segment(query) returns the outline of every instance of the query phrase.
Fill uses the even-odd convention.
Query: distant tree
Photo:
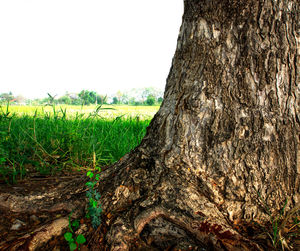
[[[135,101],[134,105],[137,106],[143,105],[143,102],[139,101]]]
[[[130,105],[134,105],[135,103],[136,102],[134,97],[130,97],[129,100],[128,104]]]
[[[82,90],[78,95],[82,101],[82,104],[87,105],[88,103],[89,98],[87,97],[89,96],[88,91],[84,90]]]
[[[46,99],[36,99],[38,98],[34,99],[30,102],[30,105],[36,106],[34,105],[40,105],[46,103],[46,101],[44,102],[42,102]]]
[[[0,94],[0,100],[3,101],[7,102],[8,101],[12,101],[14,98],[13,94],[11,93],[13,92],[8,92],[10,93],[4,93]]]
[[[149,95],[152,95],[155,99],[156,100],[163,95],[163,92],[159,89],[152,87],[148,87],[143,89],[142,90],[142,94],[141,94],[143,102],[144,101],[145,101]]]
[[[160,105],[163,101],[163,98],[161,97],[160,96],[157,100],[157,101]]]
[[[31,99],[26,99],[25,102],[25,104],[31,106],[33,102]]]
[[[113,97],[113,101],[112,104],[119,104],[119,101],[117,97]]]
[[[80,98],[74,99],[71,98],[71,105],[82,105],[82,102]]]
[[[146,103],[147,98],[150,94],[151,95],[155,97],[155,103],[159,97],[162,97],[163,93],[160,89],[152,87],[148,87],[146,88],[135,88],[128,90],[124,92],[119,91],[115,94],[113,96],[117,97],[120,104],[139,105],[147,104]]]
[[[93,91],[83,90],[77,95],[81,98],[82,102],[82,104],[87,105],[91,104],[95,104],[96,102],[96,94],[97,96],[96,92]]]
[[[107,101],[107,96],[105,95],[106,96],[98,94],[97,95],[97,104],[107,104],[108,100]]]
[[[128,95],[129,94],[123,93],[121,97],[120,102],[122,104],[129,104],[129,99],[130,99]]]
[[[69,104],[67,105],[71,104],[71,98],[67,95],[65,95],[63,96],[58,99],[58,103],[63,104]]]
[[[146,104],[151,106],[155,104],[155,97],[151,94],[149,95],[148,95],[146,100]]]
[[[147,98],[151,93],[151,88],[144,88],[143,92],[142,90],[142,96],[141,94],[142,98],[142,101],[145,102]]]
[[[118,98],[118,102],[121,103],[121,99],[123,95],[123,94],[120,90],[118,91],[117,92],[115,96]]]
[[[95,104],[97,100],[97,93],[94,91],[90,91],[89,94],[89,103],[91,104]]]
[[[68,95],[70,97],[71,101],[71,103],[69,104],[74,105],[81,105],[82,103],[82,102],[79,96],[77,95],[79,94],[75,94],[73,93],[71,94],[65,94]]]

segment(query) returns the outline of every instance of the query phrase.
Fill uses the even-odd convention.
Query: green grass
[[[91,106],[85,107],[42,107],[12,106],[10,107],[3,107],[0,111],[0,179],[8,183],[13,183],[20,179],[37,174],[42,175],[47,175],[55,173],[62,170],[86,170],[114,163],[131,150],[138,145],[145,134],[146,128],[149,124],[158,107],[150,107],[106,106],[102,107],[98,110]]]

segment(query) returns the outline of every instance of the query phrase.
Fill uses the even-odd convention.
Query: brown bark
[[[211,245],[216,249],[259,249],[259,246],[234,228],[235,223],[253,221],[266,222],[270,219],[266,211],[266,203],[272,213],[277,213],[287,200],[286,211],[292,209],[300,202],[299,191],[299,86],[299,11],[299,1],[218,0],[210,1],[185,0],[185,10],[178,40],[177,48],[167,82],[163,104],[151,123],[146,136],[140,146],[104,174],[103,206],[105,212],[114,216],[107,222],[110,230],[107,235],[107,244],[111,250],[122,250],[133,249],[132,239],[143,241],[149,246],[160,248],[168,246],[181,247]]]

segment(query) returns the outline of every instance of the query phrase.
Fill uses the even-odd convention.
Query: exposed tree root
[[[95,230],[88,244],[90,250],[201,250],[264,250],[256,243],[248,239],[245,233],[237,231],[232,225],[227,216],[223,214],[218,205],[209,200],[198,188],[198,184],[187,180],[183,177],[169,171],[160,174],[159,182],[157,182],[157,173],[151,170],[160,169],[160,162],[151,162],[152,166],[148,166],[149,161],[146,157],[138,163],[128,155],[118,163],[102,173],[98,188],[102,195],[101,200],[103,210],[102,223],[101,227]],[[83,216],[86,203],[85,198],[85,178],[81,177],[60,184],[44,192],[37,192],[32,195],[23,196],[8,192],[0,194],[0,200],[1,210],[10,211],[17,215],[23,213],[35,214],[40,213],[57,216],[33,229],[28,233],[5,242],[0,243],[0,250],[35,250],[45,246],[55,237],[63,235],[67,231],[68,223],[68,214],[72,211],[76,218]]]
[[[55,220],[49,224],[42,226],[30,233],[26,234],[25,235],[10,242],[4,244],[0,246],[0,250],[35,250],[40,247],[44,244],[46,243],[54,237],[63,234],[63,231],[67,228],[69,223],[67,217],[64,217],[59,219]]]
[[[211,247],[214,250],[262,250],[257,244],[244,237],[225,222],[218,222],[213,219],[205,217],[199,217],[195,216],[195,218],[188,217],[178,209],[174,211],[174,209],[167,209],[161,206],[156,206],[151,208],[146,209],[136,216],[133,224],[127,219],[120,217],[116,218],[111,225],[110,230],[107,236],[107,240],[111,250],[133,250],[137,249],[154,248],[158,250],[168,250],[171,246],[175,250],[201,250],[210,250]],[[125,213],[123,210],[122,215],[130,215],[131,213]]]
[[[262,250],[257,244],[245,237],[234,229],[215,204],[210,202],[204,195],[198,192],[195,184],[185,181],[184,177],[180,177],[181,182],[177,183],[173,181],[180,178],[175,174],[172,175],[168,172],[160,176],[160,182],[154,182],[157,174],[156,172],[150,172],[151,169],[159,169],[159,162],[146,169],[141,167],[147,166],[148,161],[146,158],[138,164],[133,160],[127,156],[126,159],[118,163],[114,173],[102,180],[99,189],[103,192],[102,202],[105,215],[105,222],[108,228],[108,232],[106,235],[106,246],[111,250],[189,250],[212,250],[257,250]]]
[[[83,215],[85,206],[84,188],[84,177],[78,177],[74,179],[70,177],[69,181],[62,181],[52,182],[52,186],[49,186],[46,191],[42,191],[43,180],[40,185],[32,188],[31,194],[27,194],[24,192],[20,192],[12,187],[7,189],[0,194],[0,209],[4,217],[6,214],[8,219],[10,217],[23,221],[25,230],[12,230],[8,224],[2,224],[6,226],[5,233],[0,233],[0,237],[6,240],[0,242],[0,250],[35,250],[48,242],[54,237],[62,235],[67,228],[69,223],[68,218],[68,214],[72,211],[75,216],[79,217]],[[32,221],[29,216],[33,216],[37,219],[41,219],[37,223]],[[4,218],[2,222],[7,223]],[[22,185],[18,184],[17,188]]]

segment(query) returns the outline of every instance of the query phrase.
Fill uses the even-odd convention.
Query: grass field
[[[158,106],[143,106],[139,107],[131,106],[114,106],[108,105],[103,107],[87,106],[58,106],[54,107],[50,106],[45,107],[15,106],[6,107],[2,106],[0,110],[0,180],[4,181],[8,183],[13,183],[25,177],[31,177],[35,175],[49,175],[64,170],[85,170],[97,168],[106,165],[114,163],[140,143],[152,118],[158,109]]]
[[[53,107],[54,106],[9,106],[9,112],[17,116],[27,115],[34,116],[35,114],[40,115],[43,117],[49,115],[48,114],[62,116],[65,112],[68,117],[74,117],[78,115],[86,117],[90,115],[95,112],[98,106],[93,105],[89,106],[78,106],[61,105]],[[138,116],[143,119],[151,119],[160,107],[158,106],[139,106],[117,105],[103,105],[97,114],[101,117],[114,119],[119,116],[130,117],[136,117]],[[0,107],[1,114],[6,113],[7,107],[5,105]],[[56,109],[54,113],[54,108]]]

